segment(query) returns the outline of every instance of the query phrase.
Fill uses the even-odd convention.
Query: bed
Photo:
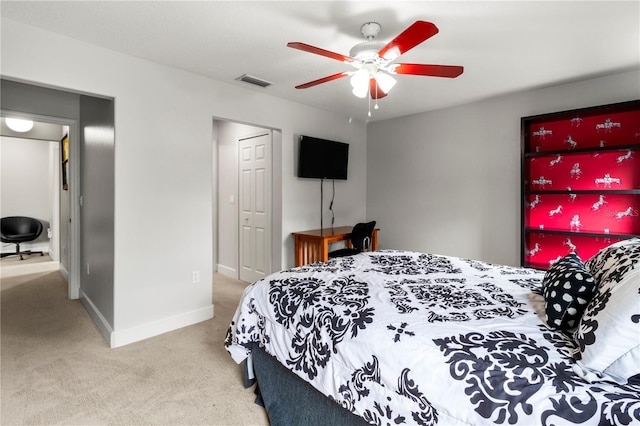
[[[577,254],[569,254],[545,272],[442,255],[390,250],[364,253],[278,272],[248,286],[228,330],[225,347],[236,362],[244,362],[248,378],[257,378],[257,386],[272,425],[335,425],[362,424],[386,425],[569,424],[619,425],[640,423],[640,238],[614,243],[583,263]]]

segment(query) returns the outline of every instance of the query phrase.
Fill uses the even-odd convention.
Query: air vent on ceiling
[[[245,82],[262,87],[266,87],[271,85],[274,84],[270,82],[250,75],[244,74],[241,76],[235,79],[241,81]]]

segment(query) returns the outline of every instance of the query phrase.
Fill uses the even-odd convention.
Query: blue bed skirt
[[[256,390],[257,397],[255,402],[265,407],[272,426],[294,426],[298,425],[313,426],[360,426],[369,425],[363,419],[353,414],[325,396],[310,385],[289,371],[270,355],[255,345],[252,349],[252,363],[257,383]],[[245,387],[253,385],[253,380],[247,378],[247,369],[245,360]]]

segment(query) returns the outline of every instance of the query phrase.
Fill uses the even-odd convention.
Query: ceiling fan
[[[365,99],[368,93],[371,98],[376,100],[387,95],[397,81],[390,74],[402,74],[454,78],[463,73],[463,66],[421,64],[391,63],[397,58],[414,47],[438,33],[438,28],[432,23],[424,21],[416,21],[390,42],[386,43],[374,40],[381,29],[381,25],[376,22],[367,22],[361,26],[361,32],[367,40],[356,45],[352,48],[347,56],[303,43],[299,42],[289,42],[287,46],[296,49],[334,59],[351,65],[357,70],[342,72],[296,86],[296,89],[304,89],[344,77],[350,76],[354,95]]]

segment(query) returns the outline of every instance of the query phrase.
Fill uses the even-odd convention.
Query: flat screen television
[[[350,144],[306,136],[300,136],[298,170],[298,177],[305,178],[330,179],[347,180],[349,145]]]

